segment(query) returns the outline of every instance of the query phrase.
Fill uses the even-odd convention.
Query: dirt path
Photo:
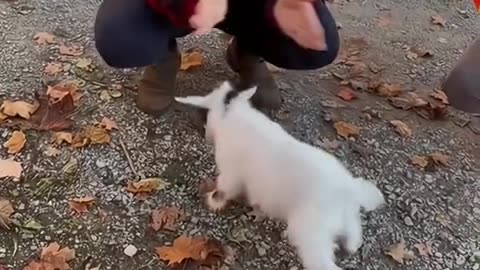
[[[70,264],[73,269],[84,269],[89,262],[102,265],[100,269],[166,269],[166,265],[155,257],[155,248],[169,244],[181,234],[209,236],[236,250],[236,259],[229,269],[301,269],[293,249],[287,243],[283,233],[284,226],[273,221],[254,222],[247,209],[237,207],[219,215],[208,213],[198,196],[199,182],[215,173],[209,148],[190,123],[186,112],[176,109],[160,120],[147,117],[134,107],[132,90],[137,74],[134,70],[122,71],[110,69],[101,61],[94,49],[91,30],[98,1],[50,1],[40,0],[0,1],[0,100],[32,100],[34,91],[66,78],[84,81],[82,110],[75,116],[74,131],[105,117],[115,120],[121,130],[112,132],[112,144],[92,145],[78,151],[64,144],[58,157],[46,156],[45,151],[50,144],[51,133],[26,130],[27,146],[14,158],[24,164],[23,176],[18,183],[5,178],[0,181],[0,199],[8,199],[16,211],[12,218],[16,224],[9,231],[0,229],[0,269],[20,269],[39,257],[41,248],[55,241],[76,250],[76,257]],[[358,254],[340,262],[347,269],[480,269],[480,174],[478,162],[480,158],[479,119],[450,109],[446,119],[427,120],[414,111],[395,108],[388,99],[366,91],[368,85],[381,79],[401,86],[402,91],[413,91],[432,103],[429,96],[480,29],[480,21],[469,1],[391,1],[384,0],[338,1],[331,5],[340,23],[344,49],[338,63],[320,71],[304,73],[279,71],[275,74],[286,101],[278,120],[294,135],[310,143],[325,147],[325,138],[339,143],[331,150],[357,174],[376,181],[388,199],[388,206],[365,217],[364,244]],[[219,34],[200,38],[190,37],[184,41],[183,48],[201,48],[207,58],[202,68],[180,74],[178,86],[183,93],[204,92],[220,81],[234,76],[223,60],[225,37]],[[74,62],[70,70],[48,77],[43,71],[46,64],[61,59],[55,45],[38,47],[32,39],[37,32],[53,32],[60,41],[86,46],[85,57],[92,59],[99,69],[87,73]],[[149,225],[151,210],[172,205],[183,208],[187,216],[174,232],[154,232]],[[128,181],[159,176],[171,184],[143,202],[135,199],[125,189]],[[96,206],[80,217],[72,216],[68,201],[82,196],[96,196]],[[448,157],[447,166],[429,164],[424,171],[411,162],[414,155],[426,156],[436,152]],[[361,128],[356,140],[345,140],[335,134],[334,122],[345,121]],[[413,256],[401,264],[385,254],[389,247],[403,240]],[[354,83],[357,99],[347,102],[335,96],[345,82]],[[398,135],[390,120],[402,120],[413,132],[408,138]],[[106,100],[104,91],[114,83],[123,86],[120,97]],[[1,144],[11,136],[13,129],[0,127]],[[139,251],[131,258],[123,254],[127,245],[134,245]],[[419,244],[431,246],[431,254],[419,254]],[[432,16],[438,16],[437,21],[447,20],[444,26],[432,23]],[[1,148],[0,159],[13,156]],[[424,57],[425,50],[434,55]],[[408,252],[398,252],[406,257]]]

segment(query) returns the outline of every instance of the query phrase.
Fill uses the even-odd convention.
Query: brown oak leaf
[[[7,200],[0,199],[0,227],[2,227],[6,229],[9,229],[9,224],[10,226],[11,221],[10,217],[15,211],[10,202]]]
[[[404,137],[408,137],[412,135],[412,131],[410,127],[405,123],[399,120],[393,120],[389,122],[395,127],[395,131],[399,134]]]
[[[414,256],[412,251],[408,250],[406,246],[404,241],[402,240],[401,242],[391,245],[385,253],[385,254],[389,256],[397,262],[401,264],[404,264],[404,260],[408,260],[413,258]]]

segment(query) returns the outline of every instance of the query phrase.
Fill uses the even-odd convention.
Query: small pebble
[[[264,256],[266,255],[266,251],[265,248],[261,247],[257,247],[257,251],[259,256]]]
[[[98,237],[94,235],[91,235],[91,240],[93,241],[97,241],[98,239]]]
[[[456,259],[456,263],[457,265],[461,265],[465,264],[466,260],[464,256],[459,255]]]
[[[124,254],[130,257],[132,257],[136,254],[138,250],[135,246],[132,245],[128,245],[124,250]]]
[[[436,252],[435,255],[435,257],[440,258],[444,257],[443,256],[440,252]]]
[[[96,166],[100,168],[106,167],[107,165],[103,160],[102,162],[99,158],[96,162]]]
[[[294,266],[289,269],[291,270],[296,270],[300,269],[296,266]]]
[[[432,175],[427,175],[429,174],[425,175],[425,182],[429,183],[433,183],[434,181],[434,179]]]
[[[414,225],[412,220],[411,218],[407,216],[408,217],[405,217],[404,221],[407,226],[412,226]]]

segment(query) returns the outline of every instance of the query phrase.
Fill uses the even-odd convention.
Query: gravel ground
[[[106,66],[95,52],[91,29],[98,0],[72,1],[19,0],[9,1],[2,0],[0,6],[0,99],[32,100],[34,91],[55,80],[73,78],[85,80],[82,110],[75,118],[75,127],[80,127],[106,116],[118,123],[121,131],[113,131],[111,145],[94,145],[78,151],[64,145],[58,157],[47,157],[44,153],[51,135],[47,132],[26,131],[27,145],[15,158],[25,166],[21,181],[0,180],[0,197],[9,200],[17,211],[12,217],[24,226],[33,220],[40,225],[34,230],[20,227],[0,231],[0,269],[20,269],[39,256],[39,249],[54,241],[75,249],[76,257],[71,264],[73,269],[84,269],[88,262],[102,265],[101,269],[166,269],[166,265],[155,257],[154,248],[170,243],[181,234],[210,236],[233,248],[238,256],[230,269],[301,269],[294,251],[287,243],[283,233],[284,226],[272,220],[254,221],[245,208],[233,208],[222,215],[207,212],[198,195],[199,183],[214,175],[214,165],[210,149],[190,122],[188,112],[176,108],[161,119],[154,119],[138,111],[133,104],[136,70],[115,70]],[[318,71],[304,73],[280,71],[275,75],[283,92],[285,104],[277,119],[295,136],[310,143],[323,146],[323,139],[338,140],[339,146],[332,150],[354,173],[376,181],[387,198],[387,206],[365,217],[364,244],[357,254],[340,262],[342,266],[351,269],[480,269],[480,233],[479,136],[475,131],[479,118],[452,110],[446,120],[427,120],[410,111],[395,109],[385,99],[364,91],[355,91],[358,99],[346,103],[335,96],[340,86],[338,75],[360,78],[367,73],[401,85],[405,89],[426,93],[439,86],[442,79],[480,29],[480,23],[469,1],[384,1],[336,1],[331,5],[340,25],[344,51],[352,49],[370,70],[381,71],[375,75],[362,70],[360,75],[352,68],[340,63]],[[178,88],[183,94],[209,91],[219,81],[235,77],[223,60],[226,37],[218,32],[204,37],[189,37],[182,41],[184,48],[200,48],[207,59],[200,69],[179,74]],[[99,67],[94,73],[86,73],[74,68],[62,75],[48,76],[42,72],[44,65],[60,57],[53,46],[39,48],[31,39],[38,32],[53,32],[61,40],[86,46],[86,54]],[[188,216],[174,233],[155,233],[148,227],[151,209],[172,205],[182,207]],[[172,184],[144,201],[135,200],[125,189],[127,181],[159,176]],[[428,154],[439,151],[449,157],[448,166],[439,166],[432,171],[420,170],[411,163],[411,156]],[[96,196],[97,208],[80,217],[71,215],[67,200],[84,196]],[[415,256],[401,264],[384,254],[388,247],[403,240]],[[343,120],[361,127],[360,135],[354,140],[345,140],[335,134],[333,122]],[[101,91],[114,84],[124,85],[121,97],[109,101],[99,98]],[[414,132],[409,138],[397,135],[389,120],[403,120]],[[410,46],[427,50],[434,56],[427,59],[411,59]],[[432,256],[422,256],[414,245],[431,242]],[[380,118],[365,117],[361,110],[366,106],[380,113]],[[134,257],[125,256],[124,247],[134,245],[139,250]],[[12,129],[0,128],[2,145],[12,133]],[[438,15],[446,19],[445,26],[432,24],[431,17]],[[470,125],[459,127],[458,118],[471,120]],[[10,157],[2,148],[0,158]],[[125,152],[131,157],[133,167],[129,165]],[[72,170],[64,170],[66,164],[74,165]]]

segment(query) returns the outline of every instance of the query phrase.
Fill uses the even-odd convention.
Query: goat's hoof
[[[227,203],[220,191],[214,190],[209,192],[206,195],[206,203],[208,207],[211,211],[216,212],[223,210],[226,207]]]

